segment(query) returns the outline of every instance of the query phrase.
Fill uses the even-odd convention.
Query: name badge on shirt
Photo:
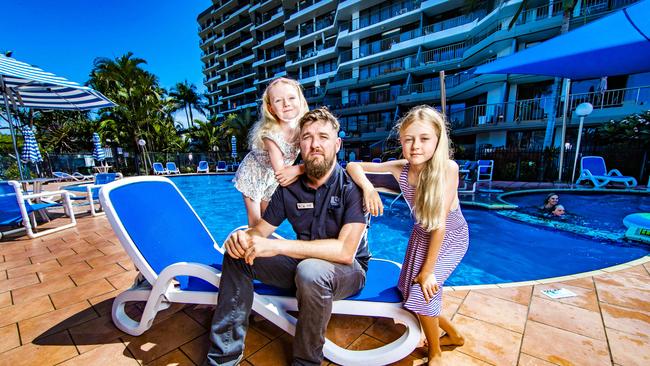
[[[300,203],[297,203],[297,207],[299,210],[306,209],[313,209],[314,207],[314,206],[313,202],[302,203],[298,202]]]

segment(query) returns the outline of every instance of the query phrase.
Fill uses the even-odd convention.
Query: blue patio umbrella
[[[101,145],[101,142],[100,137],[97,133],[93,133],[93,157],[95,160],[102,161],[106,158],[104,150]]]
[[[22,128],[22,132],[24,140],[24,144],[22,150],[21,159],[25,161],[34,163],[36,167],[37,173],[39,172],[37,163],[43,161],[38,145],[35,138],[35,135],[31,127],[25,124]]]
[[[237,149],[236,145],[237,141],[236,137],[234,136],[235,135],[231,136],[231,146],[232,150],[231,153],[231,157],[236,158],[237,156]]]
[[[478,67],[475,74],[520,74],[554,76],[572,79],[586,79],[607,76],[650,72],[650,0],[644,0],[579,28],[517,53]]]

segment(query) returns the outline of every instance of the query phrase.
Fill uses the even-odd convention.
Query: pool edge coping
[[[642,257],[623,263],[601,269],[584,272],[568,275],[533,280],[513,282],[475,285],[451,286],[444,286],[444,290],[457,291],[476,290],[485,289],[506,288],[527,286],[534,285],[541,285],[555,283],[568,280],[573,280],[588,277],[616,272],[625,269],[627,269],[650,262],[650,254],[649,254]]]

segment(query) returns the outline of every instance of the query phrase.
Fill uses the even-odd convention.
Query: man
[[[211,346],[207,356],[207,365],[235,365],[242,360],[244,341],[253,299],[253,278],[280,288],[295,290],[299,308],[299,314],[293,346],[293,365],[320,365],[323,358],[324,335],[331,315],[332,301],[345,298],[359,292],[365,284],[365,274],[370,256],[364,234],[366,224],[361,191],[336,162],[336,154],[342,142],[338,137],[339,123],[325,107],[307,113],[300,121],[300,146],[306,172],[296,181],[286,187],[278,187],[260,222],[252,228],[234,233],[225,243],[227,254],[224,259],[218,302],[213,318],[210,338]],[[285,219],[289,220],[297,236],[297,240],[273,240],[267,238]]]

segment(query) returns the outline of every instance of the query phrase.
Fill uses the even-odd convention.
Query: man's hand
[[[247,250],[251,245],[252,237],[246,232],[241,230],[233,233],[226,241],[224,245],[228,254],[233,258],[237,259],[244,258]]]
[[[276,245],[278,240],[274,240],[262,237],[257,236],[253,236],[251,240],[251,244],[248,248],[245,253],[244,258],[247,264],[253,265],[255,258],[260,257],[272,257],[278,254],[277,246]]]
[[[434,296],[439,290],[440,288],[438,284],[434,273],[423,273],[421,272],[418,276],[414,278],[413,282],[420,284],[426,302],[429,303]]]

